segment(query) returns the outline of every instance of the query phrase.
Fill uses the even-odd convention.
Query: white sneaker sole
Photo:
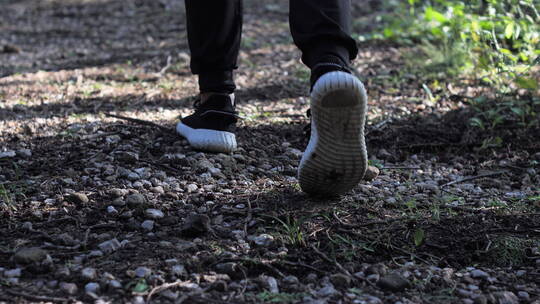
[[[311,93],[311,135],[310,140],[301,160],[298,170],[298,178],[301,189],[308,194],[329,196],[342,194],[352,189],[363,179],[367,166],[367,154],[364,133],[364,128],[367,103],[367,96],[364,86],[357,78],[350,74],[338,71],[325,74],[318,79]]]
[[[177,133],[186,138],[191,146],[196,149],[204,151],[228,153],[235,151],[237,147],[236,137],[234,133],[223,131],[219,131],[207,129],[194,129],[180,122],[176,126]]]

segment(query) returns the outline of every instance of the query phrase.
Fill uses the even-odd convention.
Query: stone
[[[20,149],[15,153],[19,156],[24,158],[28,158],[32,157],[32,151],[29,149]]]
[[[158,209],[154,209],[150,208],[152,209],[146,209],[145,212],[146,217],[152,219],[160,219],[164,217],[164,213],[160,210]]]
[[[259,278],[259,280],[263,288],[271,292],[272,293],[279,293],[278,283],[276,279],[275,278],[271,276],[261,275]]]
[[[76,204],[85,204],[89,202],[89,199],[86,194],[78,192],[74,192],[76,193],[72,193],[68,196],[68,200]]]
[[[70,295],[74,295],[77,294],[78,290],[78,289],[77,285],[73,283],[61,282],[59,285],[60,290]]]
[[[12,158],[16,156],[16,152],[14,151],[7,151],[3,152],[0,152],[0,159],[5,158]]]
[[[135,271],[135,275],[140,278],[144,278],[150,275],[151,274],[151,270],[149,268],[140,266],[142,267],[137,267]]]
[[[339,274],[334,274],[330,276],[330,280],[334,286],[338,287],[339,288],[347,288],[350,286],[351,282],[351,278],[348,276],[344,274],[338,273]]]
[[[470,272],[472,278],[483,279],[487,279],[489,276],[489,274],[484,271],[477,269],[475,269]]]
[[[195,191],[199,188],[198,187],[197,185],[192,183],[193,184],[188,184],[186,187],[187,192],[190,193]]]
[[[131,194],[126,197],[126,202],[129,206],[133,207],[137,207],[142,205],[145,204],[146,200],[146,199],[143,194],[135,193],[133,194]]]
[[[409,281],[404,278],[400,275],[396,273],[392,273],[382,277],[377,283],[377,286],[381,288],[382,289],[398,292],[402,291],[409,287]]]
[[[97,246],[101,249],[100,250],[106,253],[110,253],[115,251],[119,249],[121,246],[120,242],[115,238],[101,243]]]
[[[139,154],[134,152],[124,151],[119,151],[115,153],[116,158],[123,161],[130,163],[134,163],[138,161],[139,159]]]
[[[207,215],[201,214],[193,214],[187,218],[181,230],[181,234],[185,236],[191,237],[195,237],[204,234],[210,230],[210,219]]]
[[[17,269],[13,269],[4,271],[4,276],[8,278],[20,277],[22,272],[23,271],[19,268],[15,268]]]
[[[100,287],[98,283],[92,282],[85,284],[85,292],[87,293],[91,293],[95,294],[99,292]]]
[[[524,300],[529,300],[530,298],[530,296],[528,292],[524,291],[519,291],[517,295],[520,298]]]
[[[16,263],[24,264],[39,263],[45,261],[48,257],[48,253],[44,250],[40,248],[36,247],[25,247],[27,248],[22,248],[18,250],[15,254],[13,258]]]
[[[504,291],[500,292],[495,292],[491,295],[496,299],[496,304],[519,304],[519,300],[517,296],[512,292],[508,291]]]
[[[365,174],[363,178],[366,181],[371,181],[378,177],[380,173],[380,169],[374,166],[368,166],[366,170]]]
[[[117,209],[113,206],[108,206],[107,209],[107,213],[108,213],[112,215],[117,215],[119,213]]]
[[[145,230],[149,231],[153,230],[154,226],[154,221],[152,220],[146,220],[141,224],[141,228],[143,228]]]
[[[338,294],[338,292],[334,287],[333,285],[329,284],[328,284],[316,291],[317,296],[322,297],[330,297],[334,295]]]
[[[122,288],[122,284],[117,280],[113,280],[115,279],[108,281],[109,288],[110,287],[114,289],[118,289]]]
[[[97,276],[97,272],[96,269],[90,267],[86,267],[81,270],[81,277],[86,280],[89,281],[95,280]]]
[[[259,246],[264,247],[270,246],[274,241],[274,237],[272,235],[266,234],[262,234],[258,236],[252,236],[248,237],[248,240],[252,241],[254,243]]]
[[[114,198],[118,198],[122,197],[127,194],[127,190],[124,189],[114,188],[110,190],[107,193]]]
[[[290,275],[283,278],[283,283],[287,285],[295,285],[299,284],[299,280],[296,276]]]
[[[234,279],[243,279],[244,277],[244,273],[246,273],[244,267],[234,262],[226,262],[224,263],[220,263],[215,266],[215,269],[217,273],[227,274],[230,277]]]
[[[173,265],[171,268],[171,273],[176,276],[178,277],[182,276],[186,274],[186,271],[184,265],[178,264],[177,265]]]

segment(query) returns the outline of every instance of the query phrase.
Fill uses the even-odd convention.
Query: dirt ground
[[[305,114],[309,106],[308,85],[309,71],[302,65],[289,33],[287,1],[271,0],[245,1],[244,36],[237,74],[239,110],[243,117],[237,135],[240,149],[231,155],[203,153],[191,149],[173,130],[179,116],[189,114],[197,94],[197,79],[190,74],[183,1],[177,0],[0,0],[0,265],[0,303],[55,302],[144,303],[540,303],[540,128],[522,129],[504,126],[496,130],[503,143],[493,147],[485,146],[493,133],[474,130],[468,122],[472,112],[466,101],[484,88],[466,80],[432,90],[441,98],[435,103],[428,98],[421,75],[409,74],[402,55],[415,50],[385,42],[373,43],[359,42],[360,54],[354,64],[369,91],[367,139],[371,164],[381,170],[377,178],[364,181],[346,196],[330,199],[313,199],[299,191],[295,172],[307,139],[302,129],[309,121]],[[369,31],[383,10],[373,1],[364,4],[354,3],[354,33]]]

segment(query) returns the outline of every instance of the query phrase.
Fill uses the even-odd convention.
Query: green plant
[[[470,75],[484,86],[488,86],[490,90],[478,98],[469,101],[477,115],[470,120],[471,126],[486,130],[491,130],[508,123],[516,124],[521,127],[527,128],[540,126],[538,115],[540,100],[534,96],[538,89],[538,70],[533,68],[540,63],[540,2],[536,0],[473,0],[469,1],[451,0],[409,0],[405,2],[391,2],[393,13],[383,18],[382,34],[377,33],[368,35],[367,39],[391,39],[401,44],[414,46],[418,50],[404,57],[409,64],[422,78],[434,78],[450,80],[455,76]],[[428,86],[423,86],[430,100],[434,98]]]
[[[285,242],[293,246],[306,246],[306,244],[301,226],[305,220],[304,217],[298,220],[288,216],[284,221],[276,217],[272,218],[277,221],[282,225],[278,228]]]
[[[273,293],[268,291],[264,291],[258,294],[257,293],[257,297],[261,302],[268,303],[294,303],[299,301],[307,294],[301,293]]]

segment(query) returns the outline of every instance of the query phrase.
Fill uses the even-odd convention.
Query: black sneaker
[[[317,78],[312,88],[310,108],[311,120],[310,140],[298,168],[298,178],[301,189],[307,194],[329,196],[342,194],[352,189],[363,179],[367,166],[367,155],[364,134],[364,129],[367,101],[367,96],[363,85],[358,78],[345,71],[330,71]]]
[[[199,98],[194,104],[195,112],[188,116],[181,119],[176,128],[177,132],[188,140],[188,141],[193,148],[205,151],[229,153],[235,150],[237,146],[234,130],[238,117],[235,107],[233,94],[219,94],[215,93],[204,99]]]

